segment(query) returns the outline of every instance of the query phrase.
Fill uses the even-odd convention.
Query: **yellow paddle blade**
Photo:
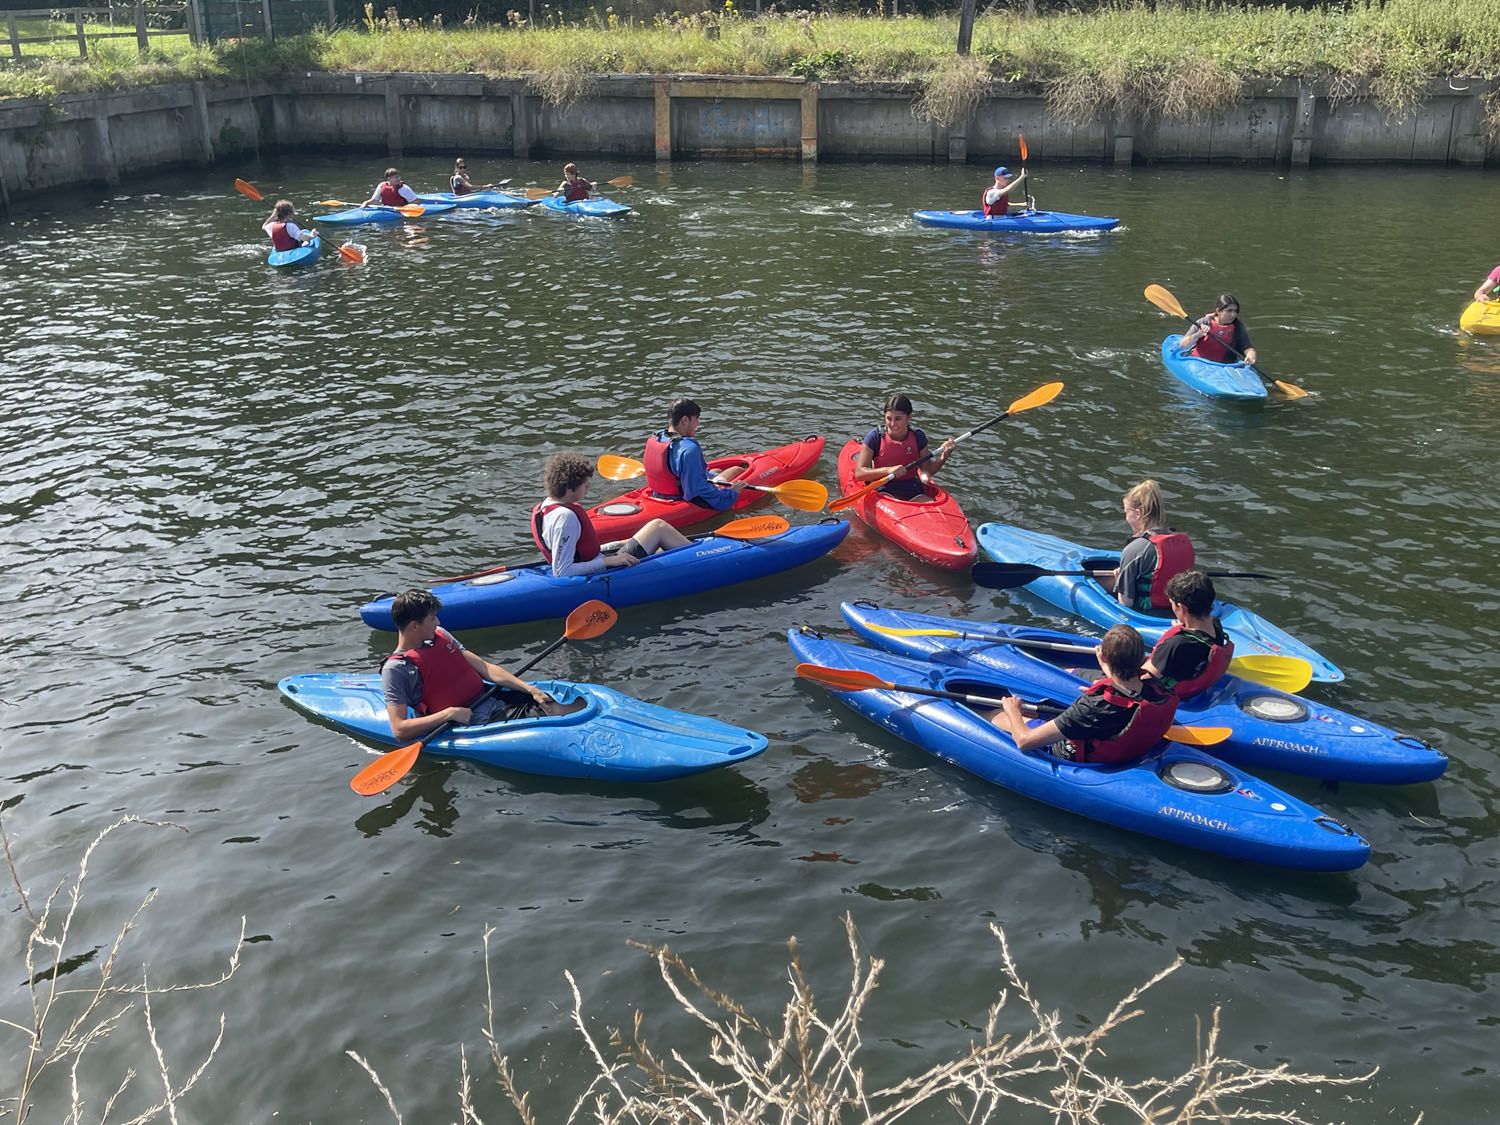
[[[826,486],[816,481],[802,479],[788,482],[772,487],[768,490],[775,494],[780,502],[794,509],[811,512],[820,512],[828,502],[828,490]]]
[[[334,199],[324,199],[312,201],[314,206],[328,206],[353,207],[358,205],[346,201]]]
[[[1177,725],[1170,728],[1164,737],[1170,741],[1196,746],[1211,746],[1226,741],[1234,732],[1228,727],[1190,727]]]
[[[1065,385],[1061,382],[1054,382],[1039,387],[1027,395],[1011,403],[1007,410],[1007,414],[1012,414],[1046,404],[1056,398]]]
[[[1308,397],[1313,393],[1282,380],[1273,380],[1274,385],[1283,391],[1290,398],[1295,398]]]
[[[623,456],[606,454],[599,457],[596,466],[599,474],[606,479],[615,480],[624,480],[643,475],[645,471],[643,463],[637,460]]]
[[[766,537],[780,534],[790,529],[790,523],[782,517],[771,515],[738,519],[712,531],[713,536],[741,539],[750,539]]]
[[[1249,654],[1235,657],[1231,660],[1228,670],[1233,675],[1283,691],[1296,694],[1308,686],[1312,676],[1312,665],[1306,660],[1301,658],[1264,654]]]
[[[242,194],[253,201],[263,201],[263,195],[252,185],[242,179],[236,178],[234,182],[235,189]]]
[[[1144,294],[1146,299],[1164,311],[1181,318],[1188,319],[1186,312],[1173,294],[1162,286],[1153,284],[1146,287]]]

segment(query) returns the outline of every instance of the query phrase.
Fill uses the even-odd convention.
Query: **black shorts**
[[[647,553],[646,549],[633,539],[625,540],[619,552],[628,554],[635,558],[640,559],[645,558]]]

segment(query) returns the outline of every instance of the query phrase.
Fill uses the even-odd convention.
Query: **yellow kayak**
[[[1500,301],[1472,302],[1464,311],[1460,320],[1460,329],[1478,335],[1500,335]]]

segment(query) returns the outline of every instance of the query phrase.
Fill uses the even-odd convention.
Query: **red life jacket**
[[[534,539],[543,555],[550,564],[553,560],[552,554],[546,545],[541,533],[543,519],[548,512],[559,507],[564,507],[572,511],[578,518],[580,525],[579,539],[575,549],[575,562],[587,562],[600,555],[600,542],[586,510],[576,504],[564,504],[548,499],[536,505],[532,511],[531,527]]]
[[[898,441],[891,437],[887,429],[883,426],[879,428],[880,438],[880,445],[872,460],[873,467],[886,468],[902,467],[916,460],[920,455],[917,444],[915,430],[909,426],[906,438]]]
[[[287,223],[278,221],[270,224],[269,229],[274,251],[283,252],[298,248],[302,243],[287,233],[286,229]]]
[[[1150,540],[1157,552],[1156,569],[1149,575],[1138,579],[1134,608],[1141,611],[1164,610],[1170,608],[1165,587],[1172,577],[1193,567],[1196,553],[1187,534],[1168,529],[1140,533]]]
[[[1101,740],[1068,740],[1074,751],[1074,760],[1080,762],[1122,763],[1133,761],[1145,755],[1160,742],[1174,721],[1178,697],[1165,692],[1149,681],[1144,682],[1141,695],[1130,695],[1115,687],[1109,678],[1101,678],[1085,690],[1084,695],[1102,695],[1107,702],[1115,706],[1130,709],[1132,713],[1124,729],[1113,738]]]
[[[1217,636],[1211,638],[1198,631],[1185,628],[1181,623],[1175,624],[1164,633],[1157,647],[1173,636],[1183,635],[1205,646],[1208,650],[1202,670],[1190,679],[1162,680],[1162,685],[1173,691],[1178,699],[1185,699],[1206,690],[1219,680],[1226,672],[1233,656],[1234,644],[1216,623]]]
[[[985,218],[1003,216],[1008,213],[1009,197],[1004,195],[998,200],[993,203],[988,202],[986,198],[990,189],[988,187],[981,193],[981,207]]]
[[[379,190],[380,202],[385,205],[395,207],[406,205],[408,201],[402,196],[397,188],[387,183],[382,183]]]
[[[563,189],[563,198],[565,202],[571,202],[587,199],[594,186],[580,177],[577,181]]]
[[[1227,325],[1218,324],[1217,318],[1213,318],[1207,329],[1207,333],[1194,347],[1191,354],[1211,362],[1222,363],[1236,361],[1230,350],[1234,340],[1237,321],[1233,321]]]
[[[680,440],[680,435],[666,431],[660,431],[647,439],[642,460],[644,465],[647,486],[657,498],[678,500],[683,498],[681,482],[669,467],[669,454],[672,444]],[[667,439],[662,438],[662,433],[670,433]]]
[[[455,639],[439,627],[431,644],[392,654],[387,660],[400,656],[417,666],[422,683],[422,699],[416,710],[423,716],[455,706],[470,707],[485,688],[484,681],[468,662]]]

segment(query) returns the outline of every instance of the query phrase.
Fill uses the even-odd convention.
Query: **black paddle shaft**
[[[965,432],[953,439],[955,445],[960,442],[991,427],[1007,417],[1011,411],[1007,410],[999,415]],[[902,467],[903,472],[909,471],[934,458],[935,454],[931,448],[923,455],[916,460]]]
[[[982,561],[975,563],[971,570],[971,578],[978,585],[990,588],[1005,589],[1020,587],[1045,576],[1067,576],[1090,577],[1100,573],[1108,573],[1108,570],[1053,570],[1032,564],[1016,563],[1001,563]],[[1215,578],[1278,579],[1275,575],[1253,572],[1206,571],[1207,576]]]

